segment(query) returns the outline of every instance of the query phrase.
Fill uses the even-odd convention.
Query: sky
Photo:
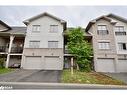
[[[125,18],[127,18],[127,6],[0,6],[0,20],[4,21],[6,23],[11,26],[25,26],[23,22],[25,20],[31,17],[39,14],[45,12],[47,12],[53,15],[66,21],[67,21],[67,27],[76,27],[80,26],[85,28],[90,20],[94,19],[102,15],[106,15],[110,13],[112,13],[121,16]]]

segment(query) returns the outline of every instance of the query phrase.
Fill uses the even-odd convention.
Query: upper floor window
[[[58,48],[58,41],[48,41],[48,48]]]
[[[105,25],[98,25],[98,30],[97,31],[98,35],[107,35],[108,33],[107,26]]]
[[[124,31],[124,26],[115,26],[115,34],[118,35],[126,35],[126,31]]]
[[[30,41],[29,43],[29,47],[32,48],[39,48],[40,44],[40,41]]]
[[[32,28],[32,32],[36,32],[34,33],[39,32],[40,32],[40,25],[33,25]]]
[[[99,49],[110,49],[110,43],[108,42],[100,42],[98,43]]]
[[[126,50],[127,49],[126,44],[127,43],[118,43],[119,50]]]
[[[58,25],[50,25],[50,31],[51,33],[55,33],[58,32]]]

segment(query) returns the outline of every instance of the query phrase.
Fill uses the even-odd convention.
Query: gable
[[[1,24],[0,25],[0,32],[3,31],[7,30],[9,29]]]

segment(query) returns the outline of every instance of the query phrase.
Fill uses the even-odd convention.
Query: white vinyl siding
[[[127,43],[118,43],[119,50],[126,50],[127,49],[126,44]]]
[[[53,33],[57,33],[58,31],[58,25],[50,25],[50,32]]]
[[[40,32],[40,25],[33,25],[32,28],[32,32],[36,33],[37,31],[37,33]]]
[[[48,48],[58,48],[58,41],[48,41]]]
[[[40,41],[30,41],[29,44],[29,48],[39,48],[40,46]]]
[[[98,45],[99,49],[110,49],[110,43],[108,42],[99,42]]]

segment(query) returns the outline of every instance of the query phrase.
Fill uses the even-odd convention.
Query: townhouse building
[[[86,32],[90,33],[92,36],[92,43],[94,51],[94,65],[95,71],[100,72],[127,72],[127,32],[127,19],[124,18],[113,14],[109,14],[97,18],[89,22],[89,23],[86,28]]]
[[[71,66],[71,61],[74,61],[74,66],[76,66],[75,59],[73,59],[73,55],[69,54],[68,50],[67,49],[67,37],[66,33],[73,28],[67,28],[67,22],[61,19],[46,12],[44,13],[43,13],[28,19],[22,22],[27,26],[25,27],[13,27],[9,26],[2,21],[0,21],[0,55],[6,59],[5,62],[7,68],[10,67],[19,67],[24,69],[28,69],[49,70],[61,70],[64,68],[70,68]],[[94,70],[98,72],[127,72],[127,32],[126,34],[127,28],[127,19],[118,16],[113,14],[110,14],[102,16],[90,21],[87,26],[86,29],[83,29],[84,33],[84,40],[87,40],[92,45],[94,54],[92,63],[93,65]]]

